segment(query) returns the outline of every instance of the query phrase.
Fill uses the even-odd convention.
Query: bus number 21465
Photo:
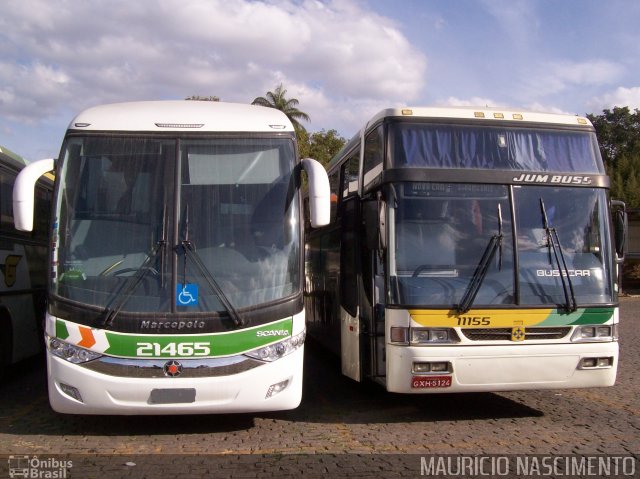
[[[163,346],[162,344],[156,343],[138,342],[136,352],[137,356],[148,357],[181,357],[202,356],[206,356],[210,355],[210,345],[206,342],[195,342],[169,343]]]

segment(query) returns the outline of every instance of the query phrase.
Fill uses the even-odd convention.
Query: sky
[[[640,2],[633,0],[146,0],[2,0],[0,19],[0,145],[30,160],[57,157],[66,127],[77,113],[96,104],[144,100],[183,99],[193,95],[218,97],[223,101],[248,103],[283,83],[289,98],[297,98],[311,120],[302,124],[311,132],[333,129],[349,140],[370,117],[383,108],[403,106],[493,106],[584,115],[619,106],[640,107]]]

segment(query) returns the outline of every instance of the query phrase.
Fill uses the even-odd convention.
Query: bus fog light
[[[416,374],[435,373],[450,373],[454,371],[450,362],[442,361],[438,362],[413,362],[412,368],[412,372]]]
[[[598,367],[603,368],[607,368],[612,366],[613,364],[613,358],[611,357],[607,357],[603,358],[598,358],[597,368]]]
[[[590,357],[586,358],[582,358],[578,366],[578,369],[604,369],[613,367],[614,359],[613,357]]]
[[[431,363],[427,362],[414,362],[413,365],[413,372],[416,373],[426,373],[431,372]]]
[[[265,397],[265,399],[267,399],[274,396],[284,390],[288,386],[289,382],[289,380],[288,379],[275,384],[274,384],[269,387]]]
[[[60,388],[63,393],[72,398],[80,402],[84,402],[83,401],[82,397],[78,389],[72,386],[68,385],[64,383],[59,383]]]
[[[433,362],[432,365],[431,370],[434,372],[448,372],[449,368],[449,363],[445,362]]]

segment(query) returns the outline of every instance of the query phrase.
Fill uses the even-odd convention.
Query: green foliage
[[[587,115],[594,125],[599,142],[601,151],[607,172],[611,180],[611,197],[623,200],[629,208],[640,208],[640,111],[636,108],[632,113],[628,107],[614,107],[613,110],[605,109],[602,115]]]
[[[328,164],[335,154],[337,154],[344,145],[346,140],[340,136],[334,128],[328,131],[323,130],[309,135],[306,131],[302,132],[298,132],[298,140],[301,158],[309,157],[315,159],[325,166]]]

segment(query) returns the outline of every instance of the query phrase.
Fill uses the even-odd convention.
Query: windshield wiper
[[[187,203],[185,213],[184,235],[185,239],[181,242],[181,246],[184,252],[185,258],[183,279],[183,287],[186,280],[186,262],[187,258],[191,260],[206,280],[211,289],[218,297],[228,313],[236,327],[244,326],[244,321],[239,314],[200,257],[197,253],[194,245],[189,239],[189,235],[190,231],[189,226],[189,206]]]
[[[498,269],[502,270],[502,254],[503,230],[501,207],[502,205],[498,204],[498,233],[492,236],[475,270],[467,288],[457,308],[458,313],[466,313],[471,307],[487,274],[489,266],[495,255],[496,251],[500,250]]]
[[[553,250],[554,256],[559,270],[559,274],[562,285],[565,298],[565,306],[568,311],[577,311],[577,303],[572,282],[566,262],[565,256],[559,240],[558,234],[555,228],[550,227],[543,199],[540,197],[540,205],[542,216],[544,229],[546,234],[547,242],[547,247]]]
[[[201,273],[204,277],[212,290],[218,297],[230,316],[236,327],[239,327],[245,325],[243,320],[222,289],[212,275],[196,251],[190,240],[183,240],[181,245],[185,255],[185,269],[186,267],[186,258],[189,258]]]
[[[131,295],[148,274],[148,272],[152,270],[158,273],[155,269],[151,267],[151,262],[155,260],[162,251],[163,253],[166,246],[166,241],[160,239],[156,244],[152,250],[147,256],[141,265],[136,269],[134,274],[129,281],[125,283],[119,291],[115,294],[114,301],[118,300],[116,306],[112,308],[107,307],[105,311],[105,317],[103,323],[103,327],[109,327],[113,322],[115,318],[124,306]]]

